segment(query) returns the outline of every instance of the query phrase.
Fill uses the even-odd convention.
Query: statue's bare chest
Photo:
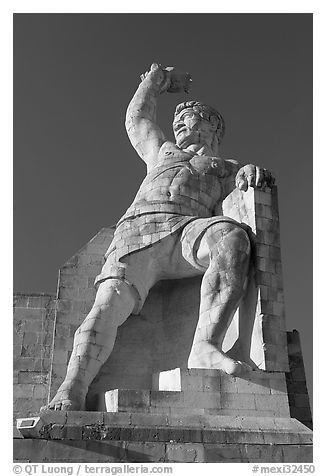
[[[225,171],[224,161],[218,158],[202,156],[192,156],[179,150],[167,150],[165,153],[160,155],[157,166],[150,170],[137,195],[136,200],[147,200],[145,201],[157,200],[172,201],[180,203],[191,199],[193,204],[197,202],[211,210],[220,199],[221,195],[221,179],[224,175]]]
[[[157,179],[162,180],[164,176],[166,186],[172,186],[177,183],[178,185],[196,187],[200,186],[201,189],[206,189],[205,184],[210,188],[214,183],[216,187],[225,174],[225,169],[224,160],[216,157],[200,156],[195,155],[191,157],[190,155],[181,151],[169,152],[168,156],[167,151],[163,161],[162,159],[158,162],[158,167],[154,169],[150,175],[149,180],[155,181]]]

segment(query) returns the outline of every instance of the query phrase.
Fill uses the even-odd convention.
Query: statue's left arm
[[[226,159],[224,162],[226,171],[224,181],[224,195],[226,196],[233,191],[236,187],[243,191],[247,191],[249,187],[257,188],[259,189],[266,186],[271,187],[275,183],[275,179],[271,173],[271,172],[264,168],[252,164],[242,165],[234,159]]]
[[[275,182],[275,179],[271,173],[271,172],[264,168],[251,164],[247,164],[239,169],[236,175],[235,180],[235,184],[239,189],[243,191],[247,191],[249,187],[257,188],[259,189],[266,186],[271,188]]]
[[[266,186],[270,187],[275,183],[275,179],[271,173],[271,172],[264,168],[251,164],[243,165],[233,159],[224,159],[224,176],[222,179],[222,191],[223,189],[221,200],[224,200],[236,187],[243,191],[247,191],[249,187],[260,189]],[[220,202],[216,207],[214,214],[219,215],[221,204]]]

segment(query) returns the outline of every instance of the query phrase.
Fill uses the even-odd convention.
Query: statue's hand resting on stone
[[[247,191],[248,187],[259,188],[263,189],[267,186],[271,187],[274,184],[275,180],[271,173],[267,169],[263,168],[250,164],[248,164],[241,168],[237,173],[235,181],[236,185],[239,189],[243,191]]]
[[[162,65],[155,63],[153,63],[150,68],[150,70],[141,75],[141,80],[143,81],[147,79],[152,81],[159,86],[160,90],[160,94],[166,91],[171,93],[184,92],[188,93],[190,90],[192,80],[190,75],[191,74],[176,70],[174,67],[162,67]]]

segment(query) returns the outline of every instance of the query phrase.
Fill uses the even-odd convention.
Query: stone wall
[[[42,405],[46,404],[49,388],[49,380],[51,361],[55,308],[55,296],[48,294],[26,294],[16,293],[14,297],[13,343],[14,356],[13,354],[14,383],[13,392],[14,400],[13,404],[14,408],[14,418],[25,417],[36,414]]]
[[[270,463],[274,464],[287,463],[307,463],[312,462],[312,446],[300,444],[279,444],[275,445],[271,444],[260,445],[252,442],[239,444],[221,443],[185,443],[179,442],[135,441],[111,440],[107,441],[81,440],[45,440],[26,439],[22,440],[14,440],[14,448],[15,462],[30,463],[91,463],[95,464],[106,463],[124,463],[128,462],[137,463]],[[172,436],[176,435],[174,429]]]
[[[286,379],[288,396],[290,408],[290,414],[292,418],[295,418],[307,426],[312,429],[312,416],[310,407],[308,391],[306,381],[304,363],[302,353],[299,333],[296,329],[291,332],[287,332],[287,337],[289,353],[290,372],[286,373]]]

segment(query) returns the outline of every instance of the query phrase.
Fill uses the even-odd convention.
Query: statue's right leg
[[[117,329],[129,316],[135,307],[136,299],[133,288],[122,279],[109,278],[100,283],[92,309],[75,333],[72,355],[69,362],[65,379],[50,403],[40,410],[84,410],[88,388],[100,369],[111,353],[116,339]]]

